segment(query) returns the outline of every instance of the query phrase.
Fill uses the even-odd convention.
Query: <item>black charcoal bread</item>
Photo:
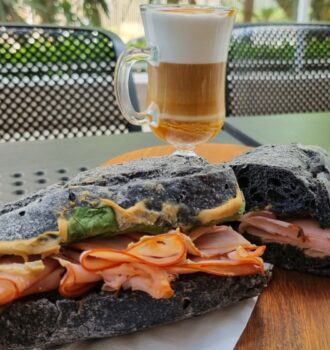
[[[261,146],[236,158],[229,163],[236,175],[239,185],[245,196],[247,211],[256,210],[267,208],[276,213],[279,218],[292,217],[311,217],[317,219],[322,227],[330,227],[330,162],[329,155],[321,148],[314,146],[305,146],[297,144],[290,144],[286,145],[269,145]]]
[[[236,197],[238,192],[238,186],[234,173],[228,165],[209,165],[204,159],[196,157],[168,156],[168,157],[149,158],[103,168],[97,168],[81,173],[63,186],[55,185],[17,201],[6,205],[0,208],[0,241],[26,240],[37,236],[45,232],[58,230],[58,218],[62,214],[68,221],[78,207],[99,208],[102,204],[101,199],[110,200],[126,209],[141,202],[141,206],[135,211],[143,223],[145,217],[144,232],[152,231],[155,227],[165,228],[183,226],[193,226],[206,223],[201,222],[199,214],[204,210],[220,206],[229,200]],[[119,223],[118,211],[110,229],[117,232],[134,228],[136,224],[127,221]],[[103,234],[102,227],[95,228]],[[74,239],[79,238],[79,234],[75,233]],[[94,212],[100,216],[105,213]],[[80,223],[84,219],[79,217]],[[85,215],[91,215],[90,211]]]
[[[268,242],[267,247],[263,256],[264,261],[271,263],[274,265],[290,270],[295,270],[297,271],[310,273],[321,276],[330,277],[330,256],[319,257],[315,257],[311,256],[305,254],[303,249],[300,249],[299,247],[288,244],[282,244],[274,242]],[[259,237],[246,233],[243,235],[252,243],[259,245],[265,244],[260,237]]]
[[[16,302],[0,310],[0,349],[13,350],[43,349],[86,339],[117,336],[195,316],[236,303],[240,300],[258,295],[267,284],[270,274],[241,277],[218,277],[199,273],[194,275],[183,275],[173,283],[175,296],[169,299],[154,299],[144,292],[121,292],[118,296],[113,293],[106,292],[92,293],[79,300],[70,300],[61,298],[55,294],[36,295]]]

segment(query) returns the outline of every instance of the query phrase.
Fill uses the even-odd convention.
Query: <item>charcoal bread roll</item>
[[[172,156],[139,160],[104,168],[96,168],[80,174],[63,186],[55,185],[17,201],[6,205],[0,209],[0,259],[4,258],[0,277],[6,282],[2,286],[11,292],[2,294],[0,313],[0,349],[29,349],[48,348],[79,340],[120,335],[180,320],[233,304],[242,299],[258,295],[268,282],[269,274],[263,274],[262,248],[252,253],[259,256],[241,264],[235,262],[236,271],[222,272],[239,277],[226,277],[203,273],[188,273],[182,264],[188,262],[186,243],[177,254],[178,240],[168,246],[161,239],[143,252],[130,255],[125,248],[121,255],[122,265],[132,262],[130,271],[127,266],[113,276],[130,281],[130,276],[136,277],[140,271],[133,271],[134,265],[143,265],[145,273],[131,289],[139,289],[138,283],[147,285],[140,290],[159,291],[163,287],[149,278],[148,273],[155,275],[166,273],[166,279],[159,282],[171,283],[169,294],[158,294],[159,299],[151,297],[152,293],[128,290],[121,291],[129,286],[122,283],[116,288],[111,285],[108,292],[100,292],[105,278],[98,284],[98,278],[79,283],[86,277],[73,277],[73,288],[94,287],[96,288],[83,296],[63,293],[61,286],[69,269],[55,283],[56,291],[23,297],[26,288],[39,286],[37,292],[44,290],[39,283],[45,280],[53,283],[53,272],[62,270],[63,264],[48,274],[47,265],[54,260],[73,265],[82,273],[82,255],[94,248],[76,248],[75,244],[90,238],[115,239],[120,239],[120,233],[130,237],[139,232],[150,237],[140,237],[137,242],[142,251],[146,245],[139,245],[143,241],[157,241],[157,233],[183,240],[185,236],[179,232],[172,233],[172,228],[200,227],[206,225],[214,228],[215,221],[234,217],[242,212],[244,201],[239,189],[234,172],[228,165],[210,165],[199,157]],[[164,259],[175,257],[170,267],[179,268],[179,272],[170,273],[155,259],[163,257],[162,244],[166,247]],[[117,267],[118,260],[110,258],[110,269],[96,268],[95,274]],[[47,273],[44,280],[33,281],[41,271]],[[31,283],[30,287],[18,286],[22,277],[25,284]],[[227,260],[222,256],[219,266]],[[74,230],[81,227],[80,235]],[[21,262],[16,263],[18,257],[22,257]],[[97,248],[104,248],[101,242]],[[247,263],[251,269],[245,270]],[[228,255],[228,267],[231,261]],[[246,259],[241,255],[239,260]]]
[[[321,148],[313,146],[304,146],[297,144],[287,145],[268,145],[259,147],[234,159],[230,164],[236,175],[239,185],[245,196],[247,212],[251,212],[266,209],[276,214],[276,218],[283,221],[302,218],[307,219],[311,218],[315,220],[312,227],[323,229],[312,231],[302,225],[296,238],[289,235],[284,238],[280,236],[279,231],[265,239],[261,227],[255,229],[248,227],[243,228],[245,217],[241,218],[243,222],[239,229],[250,242],[257,244],[266,244],[267,248],[264,254],[264,260],[278,266],[288,269],[311,273],[323,276],[330,276],[330,258],[328,242],[330,222],[330,162],[328,154]],[[306,234],[305,229],[309,232],[310,238],[314,237],[314,241],[324,242],[322,248],[304,245],[304,242],[312,242]],[[315,248],[314,253],[310,252],[308,248]],[[303,220],[307,223],[311,220]]]
[[[294,270],[302,272],[306,272],[321,276],[330,277],[330,256],[318,257],[309,256],[304,253],[304,250],[292,245],[286,244],[282,244],[274,242],[268,242],[263,258],[265,261],[270,262],[275,265],[289,270]],[[250,234],[246,233],[243,235],[252,243],[259,245],[265,244],[260,238]]]
[[[190,275],[182,275],[173,284],[175,295],[168,299],[154,299],[146,293],[135,291],[124,291],[119,294],[104,292],[93,292],[77,300],[64,299],[53,293],[32,296],[18,301],[2,309],[0,315],[0,349],[13,350],[43,349],[86,339],[117,336],[148,328],[166,324],[203,314],[209,311],[225,307],[244,299],[258,295],[267,284],[270,277],[270,271],[263,275],[256,275],[241,277],[219,277],[201,273]]]
[[[297,144],[290,144],[286,145],[269,145],[261,146],[236,158],[229,163],[236,175],[239,185],[245,196],[247,211],[256,210],[261,210],[268,207],[280,218],[293,217],[311,217],[317,219],[322,227],[330,227],[330,160],[328,154],[321,148],[314,146],[305,146]]]
[[[19,239],[29,239],[47,231],[56,231],[58,227],[57,219],[63,210],[70,216],[70,207],[85,206],[96,207],[100,205],[100,198],[110,199],[122,207],[127,208],[134,206],[137,202],[144,202],[148,210],[156,211],[158,216],[155,220],[154,226],[166,228],[190,225],[198,225],[198,215],[203,209],[214,208],[228,201],[236,196],[238,185],[232,169],[226,165],[210,165],[204,159],[196,157],[168,156],[142,159],[122,164],[114,165],[104,168],[96,168],[79,174],[65,185],[54,185],[15,202],[4,205],[0,210],[0,241],[13,241]],[[170,204],[176,207],[176,213],[161,210],[165,204]]]

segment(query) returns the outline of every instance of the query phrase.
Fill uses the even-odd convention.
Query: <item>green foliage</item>
[[[10,0],[0,0],[0,21],[3,22],[24,22],[23,18],[17,13],[16,5],[16,1]]]
[[[266,22],[270,21],[276,11],[276,8],[270,7],[268,8],[262,8],[259,13],[255,14],[254,16],[257,21],[262,22]]]
[[[42,19],[44,23],[56,23],[56,18],[61,9],[59,5],[60,5],[60,1],[46,0],[25,0],[25,4],[29,6],[33,10],[36,15],[40,16]]]
[[[285,14],[288,20],[289,19],[294,20],[296,17],[297,10],[298,4],[298,0],[276,0],[276,1],[280,7],[281,7]]]
[[[329,22],[330,20],[330,0],[313,0],[311,3],[312,10],[311,13],[311,18],[314,20],[325,22]]]
[[[19,47],[14,48],[13,45],[5,41],[0,41],[0,65],[4,65],[9,64],[14,65],[18,64],[37,63],[47,64],[47,62],[51,62],[55,65],[58,64],[55,71],[49,70],[47,74],[52,75],[53,74],[59,76],[66,73],[61,70],[61,63],[65,64],[69,64],[73,62],[77,63],[82,62],[99,62],[103,60],[105,56],[114,57],[115,55],[113,48],[102,43],[102,41],[97,43],[91,42],[87,43],[82,40],[75,40],[69,38],[60,42],[58,41],[54,42],[51,38],[49,40],[45,39],[42,43],[37,40],[33,40],[22,42],[20,43]],[[94,52],[96,45],[100,48],[104,45],[104,56],[101,56]],[[71,53],[67,55],[60,54],[63,52]],[[21,77],[17,72],[15,75],[19,78]],[[87,57],[86,52],[89,51],[91,52]],[[22,76],[25,75],[21,72]]]
[[[304,53],[305,58],[310,59],[316,58],[318,59],[322,58],[326,59],[326,58],[330,59],[330,37],[321,40],[317,38],[313,37],[311,37],[307,42],[307,43],[304,48]]]
[[[91,25],[95,27],[100,27],[101,25],[101,15],[102,11],[108,18],[110,13],[106,0],[84,0],[83,3],[83,8],[85,17],[89,19]]]
[[[232,46],[231,50],[231,54],[236,58],[241,60],[260,59],[264,60],[267,59],[284,59],[289,60],[294,58],[294,47],[287,42],[280,45],[264,44],[257,45],[249,43],[249,40],[243,40],[238,43]]]
[[[110,11],[106,0],[82,0],[78,1],[78,6],[83,14],[84,15],[80,17],[73,12],[72,0],[0,0],[0,21],[5,22],[25,22],[25,19],[19,16],[18,11],[18,4],[23,5],[31,9],[33,15],[39,17],[42,24],[54,24],[58,23],[60,17],[65,18],[66,25],[79,24],[85,24],[96,27],[101,27],[101,15],[108,19],[110,15]]]

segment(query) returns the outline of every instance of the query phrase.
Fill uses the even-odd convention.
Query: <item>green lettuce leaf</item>
[[[71,242],[102,235],[110,236],[114,235],[118,233],[118,225],[116,219],[115,214],[112,208],[103,206],[96,208],[80,207],[76,207],[73,212],[73,214],[70,218],[68,222],[68,241]]]

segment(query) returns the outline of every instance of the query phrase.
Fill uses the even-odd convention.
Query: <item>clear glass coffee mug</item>
[[[194,154],[194,149],[197,144],[204,143],[216,136],[224,124],[225,112],[225,82],[226,64],[230,37],[236,14],[235,9],[220,7],[216,8],[191,5],[141,5],[140,8],[148,47],[144,49],[128,48],[121,55],[117,63],[115,75],[115,88],[117,100],[122,113],[129,122],[136,125],[148,124],[156,135],[176,147],[178,153]],[[139,61],[148,61],[148,86],[147,91],[148,107],[146,111],[140,112],[135,111],[129,98],[129,77],[132,66]]]

